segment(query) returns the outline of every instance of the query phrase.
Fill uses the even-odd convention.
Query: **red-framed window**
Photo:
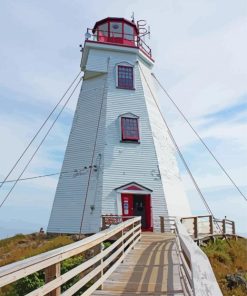
[[[139,141],[139,127],[138,118],[121,117],[121,125],[122,137],[122,141]]]
[[[119,65],[118,68],[118,86],[119,88],[130,89],[134,89],[133,68],[134,67],[129,66],[125,66]]]

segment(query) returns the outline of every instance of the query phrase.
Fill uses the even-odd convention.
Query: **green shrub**
[[[82,263],[84,259],[83,255],[79,255],[79,256],[72,257],[67,259],[62,262],[61,267],[61,274],[63,274],[76,267]],[[64,284],[62,286],[61,291],[63,292],[65,291],[77,282],[80,278],[80,276],[78,275],[68,281]]]
[[[108,241],[103,243],[104,245],[104,249],[109,248],[107,247],[111,246],[112,243]]]
[[[35,273],[30,275],[17,281],[14,285],[15,290],[16,294],[13,295],[23,296],[32,291],[40,287],[45,284],[44,277],[44,273],[42,272],[37,272]]]

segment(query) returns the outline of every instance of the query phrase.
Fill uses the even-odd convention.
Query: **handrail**
[[[176,240],[180,261],[180,268],[182,275],[183,283],[185,287],[188,294],[195,296],[222,296],[222,293],[220,289],[211,266],[208,258],[202,250],[195,243],[186,230],[186,228],[181,223],[177,217],[174,222],[175,223],[176,235],[177,239]]]
[[[164,229],[164,222],[170,223],[170,228],[173,233],[175,233],[176,238],[175,241],[176,247],[176,251],[179,261],[179,269],[182,287],[185,295],[194,296],[222,296],[222,294],[209,261],[208,258],[200,248],[194,241],[189,233],[185,227],[179,219],[174,217],[164,217],[160,216],[160,226],[161,232],[165,232]],[[193,219],[198,217],[187,217],[184,219]]]
[[[63,295],[71,295],[80,289],[91,280],[98,276],[99,273],[101,276],[95,280],[94,284],[81,295],[90,295],[88,291],[92,292],[102,285],[103,281],[111,274],[135,244],[139,241],[141,232],[141,217],[136,217],[128,220],[84,239],[66,246],[14,263],[5,266],[0,268],[0,287],[7,285],[38,271],[45,269],[45,272],[51,273],[53,269],[53,275],[50,274],[50,279],[41,287],[28,294],[29,296],[44,295],[51,292],[56,291],[58,296],[60,293],[60,286],[70,279],[91,267],[95,267],[91,270],[70,288],[63,293]],[[98,253],[92,258],[84,262],[62,275],[58,272],[61,262],[68,258],[78,255],[87,250],[94,248]],[[118,238],[112,245],[104,250],[101,250],[101,244],[113,236]],[[104,270],[110,266],[107,271]]]
[[[182,224],[184,224],[187,230],[192,236],[195,240],[199,241],[201,239],[205,237],[209,237],[217,234],[218,235],[230,235],[234,236],[236,235],[235,226],[235,222],[226,218],[221,220],[222,219],[217,219],[215,218],[211,215],[200,215],[202,216],[198,216],[182,217],[181,220]],[[215,224],[217,224],[217,227],[215,227]]]

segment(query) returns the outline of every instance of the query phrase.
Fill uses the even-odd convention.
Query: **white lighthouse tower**
[[[141,38],[138,25],[123,18],[116,18],[110,17],[97,22],[92,30],[88,29],[82,56],[81,67],[84,72],[84,77],[61,171],[76,171],[70,174],[61,174],[58,184],[48,227],[48,233],[94,233],[99,231],[101,226],[101,216],[109,214],[125,216],[142,216],[142,229],[151,231],[157,228],[156,222],[160,216],[186,216],[191,214],[187,199],[180,178],[173,147],[161,115],[155,102],[156,93],[151,73],[154,62],[150,50]]]

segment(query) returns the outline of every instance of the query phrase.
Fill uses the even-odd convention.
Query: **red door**
[[[133,195],[131,194],[121,194],[122,204],[122,213],[123,217],[126,216],[132,216],[134,215],[133,210]]]
[[[123,221],[127,219],[123,217],[132,216],[142,216],[142,230],[145,231],[153,231],[152,223],[151,208],[151,196],[149,195],[138,195],[121,193],[122,207],[122,211]]]
[[[151,196],[149,195],[145,195],[144,199],[145,201],[145,205],[146,221],[146,225],[147,225],[146,229],[143,230],[149,231],[153,231],[152,221],[152,217],[151,202]]]

